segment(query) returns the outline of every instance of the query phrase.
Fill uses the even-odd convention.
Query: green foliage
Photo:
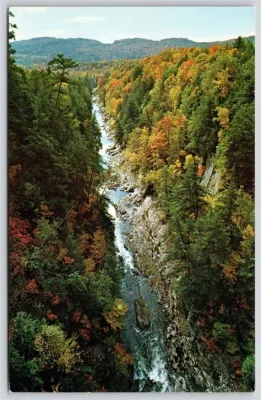
[[[240,380],[242,359],[253,353],[254,311],[254,125],[255,68],[254,46],[240,37],[231,45],[215,45],[203,49],[197,48],[165,50],[160,55],[148,57],[140,62],[123,61],[104,65],[105,74],[101,77],[101,71],[97,66],[91,71],[99,77],[98,84],[111,126],[116,129],[116,139],[125,151],[126,162],[147,187],[148,192],[157,199],[168,225],[168,255],[165,260],[173,266],[167,276],[187,312],[200,316],[197,322],[198,334],[205,343],[206,351],[221,352],[229,370],[233,368],[238,380]],[[163,278],[144,254],[142,261],[155,284]],[[245,372],[245,382],[252,372]],[[251,371],[251,361],[245,361]],[[253,381],[249,381],[248,387],[253,387]]]
[[[29,391],[36,390],[43,383],[39,375],[40,369],[36,356],[36,353],[33,344],[35,336],[40,329],[41,323],[36,321],[33,317],[23,312],[19,312],[13,320],[12,325],[9,329],[11,337],[9,345],[10,379],[11,391]]]
[[[233,40],[222,42],[197,42],[184,38],[172,38],[156,41],[139,38],[118,40],[111,44],[105,44],[95,40],[79,38],[61,39],[62,38],[43,37],[41,38],[35,38],[28,40],[18,41],[13,44],[13,47],[16,51],[16,57],[17,63],[31,68],[36,64],[42,65],[47,63],[50,59],[60,52],[66,55],[66,57],[76,57],[78,62],[95,62],[103,60],[128,59],[134,59],[141,58],[155,54],[159,54],[163,48],[175,48],[196,46],[199,47],[208,47],[216,43],[231,43]],[[247,37],[249,42],[254,42],[254,36]]]
[[[105,320],[104,312],[113,312],[116,301],[120,302],[120,288],[122,269],[117,260],[113,234],[113,226],[108,216],[107,200],[100,190],[105,178],[99,153],[101,145],[101,133],[93,111],[91,93],[94,82],[84,73],[71,72],[77,67],[77,63],[61,54],[53,57],[47,69],[23,70],[15,64],[10,46],[9,57],[9,135],[10,139],[9,156],[9,218],[9,260],[10,374],[11,390],[20,392],[43,391],[47,392],[68,391],[96,392],[126,388],[131,384],[131,367],[127,366],[123,372],[117,359],[110,355],[111,347],[106,345],[108,339],[120,342],[120,332],[112,330],[110,321]],[[13,39],[15,34],[11,31],[9,36]]]
[[[246,357],[243,363],[242,368],[243,378],[246,386],[246,390],[249,391],[250,391],[254,390],[255,384],[255,357],[254,355],[250,355]]]

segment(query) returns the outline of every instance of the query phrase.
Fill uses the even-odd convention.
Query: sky
[[[136,37],[157,40],[165,38],[180,37],[186,38],[196,41],[205,41],[224,40],[242,36],[249,36],[255,34],[254,19],[254,8],[250,7],[11,7],[10,11],[16,16],[10,20],[17,25],[16,40],[20,40],[44,36],[62,38],[85,38],[98,40],[104,43],[111,43],[115,40]]]

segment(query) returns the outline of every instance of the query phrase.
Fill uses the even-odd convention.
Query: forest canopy
[[[121,298],[120,285],[123,271],[114,244],[113,225],[109,218],[107,210],[108,202],[100,190],[106,178],[99,155],[101,134],[92,107],[92,83],[85,75],[71,73],[78,63],[60,53],[50,61],[46,69],[25,70],[17,66],[14,57],[14,50],[9,46],[8,124],[9,144],[9,341],[10,387],[12,392],[80,392],[128,391],[133,361],[121,342],[120,333],[127,308]],[[10,24],[9,39],[14,38],[16,25]]]
[[[104,74],[97,67],[96,74],[101,100],[118,144],[124,152],[128,164],[136,176],[142,176],[143,184],[148,186],[164,212],[169,229],[169,253],[166,261],[173,264],[171,279],[173,288],[179,297],[188,314],[193,315],[194,324],[199,327],[199,335],[207,350],[224,356],[229,369],[243,380],[245,389],[253,389],[254,379],[254,175],[255,88],[255,58],[253,44],[240,37],[230,45],[214,45],[208,48],[169,49],[156,56],[148,57],[142,60],[118,61],[107,67]],[[152,272],[157,280],[161,280],[160,273],[154,268]]]

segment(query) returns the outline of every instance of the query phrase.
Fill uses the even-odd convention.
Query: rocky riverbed
[[[143,275],[148,277],[149,283],[157,292],[163,308],[167,325],[166,344],[168,359],[176,378],[175,391],[190,391],[227,392],[233,390],[230,376],[221,358],[206,351],[198,334],[192,314],[186,315],[173,288],[175,283],[172,273],[176,265],[172,262],[166,262],[166,256],[168,252],[168,226],[164,214],[158,206],[157,202],[150,193],[150,188],[145,186],[142,182],[142,177],[134,175],[125,161],[124,154],[118,147],[114,146],[110,149],[112,176],[112,185],[130,193],[118,203],[117,211],[122,219],[130,223],[130,230],[127,244],[134,256],[134,262],[138,265]]]

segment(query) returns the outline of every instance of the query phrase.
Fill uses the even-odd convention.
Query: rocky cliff
[[[186,314],[174,289],[175,283],[172,272],[175,268],[175,264],[165,260],[168,253],[168,226],[163,213],[158,206],[157,202],[150,193],[150,189],[142,184],[142,176],[135,176],[131,171],[124,158],[124,154],[119,149],[114,147],[111,151],[112,158],[113,184],[119,186],[121,190],[130,191],[129,195],[123,199],[117,210],[123,219],[130,221],[131,225],[131,231],[129,237],[129,246],[133,253],[135,260],[143,275],[147,276],[150,284],[157,291],[165,313],[167,326],[166,345],[169,362],[175,376],[175,391],[197,391],[224,392],[235,390],[233,381],[222,361],[221,357],[206,351],[197,329],[195,316],[190,313]],[[213,172],[213,162],[210,162],[205,174],[205,184],[210,184],[212,191],[216,190],[218,178]]]

